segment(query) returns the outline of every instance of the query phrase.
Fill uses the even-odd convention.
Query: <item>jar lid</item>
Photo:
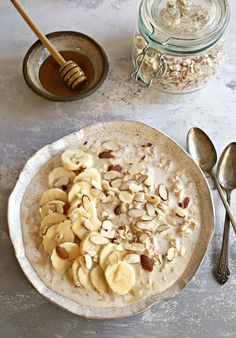
[[[213,45],[222,35],[229,21],[230,11],[227,0],[152,0],[143,0],[140,6],[139,19],[139,28],[141,33],[148,43],[154,46],[157,44],[160,45],[164,52],[183,53],[189,54],[203,51]]]

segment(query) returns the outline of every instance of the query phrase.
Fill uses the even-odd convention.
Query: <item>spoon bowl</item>
[[[217,156],[215,148],[212,142],[205,132],[199,128],[194,127],[189,130],[187,137],[187,147],[188,151],[193,158],[194,160],[200,167],[203,171],[210,172],[216,163],[217,159]]]
[[[216,151],[212,142],[205,132],[198,128],[191,128],[188,133],[187,138],[187,147],[188,151],[194,160],[199,166],[205,172],[209,173],[217,189],[221,199],[226,209],[231,222],[236,234],[236,221],[233,214],[229,204],[226,199],[223,191],[219,183],[213,170],[214,165],[215,165],[217,160],[217,156]],[[229,163],[231,162],[226,162]]]
[[[219,162],[217,168],[217,174],[219,182],[223,188],[227,191],[231,192],[232,190],[236,189],[236,142],[233,142],[228,145],[223,152],[219,160]]]

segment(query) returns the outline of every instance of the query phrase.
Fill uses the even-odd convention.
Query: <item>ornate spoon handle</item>
[[[222,243],[221,252],[217,268],[216,269],[216,278],[219,283],[222,284],[226,283],[230,275],[230,273],[228,265],[228,250],[229,236],[230,220],[228,215],[226,211],[224,226],[224,229]],[[231,193],[227,192],[227,201],[229,205],[230,203],[230,194]]]

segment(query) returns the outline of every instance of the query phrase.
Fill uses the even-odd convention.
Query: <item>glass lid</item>
[[[203,50],[214,44],[222,35],[229,21],[230,12],[227,0],[143,0],[140,6],[139,25],[139,29],[146,40],[152,44],[158,43],[162,45],[164,49],[169,49],[173,51],[179,52],[183,51],[189,53]]]

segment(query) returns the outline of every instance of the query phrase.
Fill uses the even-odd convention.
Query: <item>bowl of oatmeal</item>
[[[214,209],[208,184],[200,169],[185,151],[170,138],[158,130],[144,124],[133,121],[112,121],[86,127],[39,150],[26,164],[10,197],[8,213],[10,235],[20,264],[27,277],[40,293],[56,304],[71,312],[87,318],[121,318],[139,313],[154,304],[175,296],[191,279],[197,270],[206,252],[214,230]]]

